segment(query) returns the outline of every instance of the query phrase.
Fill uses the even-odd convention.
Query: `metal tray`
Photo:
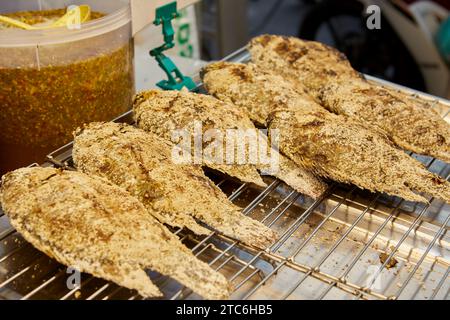
[[[430,199],[430,205],[408,202],[397,198],[363,191],[355,187],[332,183],[326,192],[316,201],[295,192],[278,180],[267,177],[263,178],[269,183],[267,189],[258,189],[213,173],[207,173],[232,201],[244,208],[243,213],[261,221],[278,232],[280,237],[272,246],[263,251],[258,251],[214,233],[206,237],[197,237],[183,230],[173,230],[199,258],[224,274],[234,285],[233,299],[448,299],[450,287],[450,238],[448,234],[450,215],[450,206],[436,199]],[[70,289],[66,286],[69,274],[65,267],[36,250],[21,237],[10,225],[6,216],[0,210],[0,299],[141,299],[136,293],[101,279],[85,274],[81,275],[81,286]],[[197,299],[201,298],[171,279],[149,271],[149,275],[161,289],[167,299]],[[432,102],[434,108],[448,121],[450,109],[450,102],[367,76],[370,80]],[[49,155],[43,166],[71,167],[71,143]],[[450,171],[449,165],[431,158],[412,155],[427,165],[430,170],[448,178]],[[224,60],[244,62],[248,60],[248,53],[243,48]],[[114,121],[131,122],[130,112]]]

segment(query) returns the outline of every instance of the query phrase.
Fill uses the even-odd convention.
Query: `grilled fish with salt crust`
[[[277,105],[286,103],[288,98],[280,94],[280,89],[276,84],[271,82],[280,78],[273,77],[269,74],[253,64],[245,64],[226,62],[217,62],[209,64],[202,69],[201,75],[204,86],[209,93],[218,99],[225,102],[233,104],[243,110],[246,110],[251,120],[260,125],[265,126],[269,116]],[[296,88],[297,90],[301,88],[301,83]],[[309,94],[303,93],[307,96]]]
[[[390,139],[401,148],[417,153],[432,156],[450,162],[450,125],[437,114],[418,105],[414,102],[379,86],[373,85],[352,68],[345,55],[332,48],[317,42],[305,41],[291,37],[286,37],[265,35],[253,39],[249,46],[253,62],[268,71],[277,73],[288,79],[300,80],[311,94],[325,107],[335,113],[345,115],[378,127],[385,132]]]
[[[217,125],[217,117],[229,128],[238,128],[235,124],[239,122],[242,115],[240,111],[228,106],[223,106],[219,109],[215,109],[211,110],[212,116],[205,114],[205,104],[209,104],[208,108],[215,108],[214,104],[216,100],[211,101],[212,97],[207,97],[202,101],[203,96],[195,97],[190,93],[171,91],[151,90],[137,95],[134,100],[134,113],[136,122],[138,127],[148,132],[154,133],[167,141],[172,141],[172,131],[180,129],[187,130],[194,137],[195,121],[201,121],[202,125],[202,134],[209,129],[221,129]],[[242,181],[264,187],[266,186],[255,167],[250,164],[233,164],[219,163],[212,158],[206,156],[201,159],[201,163],[213,169],[236,178]]]
[[[258,131],[248,117],[244,109],[240,109],[231,104],[225,103],[211,96],[187,92],[152,90],[139,94],[135,99],[134,108],[136,123],[143,129],[157,134],[170,142],[172,131],[177,128],[185,128],[194,136],[194,124],[196,120],[202,123],[202,134],[206,133],[209,128],[225,132],[229,129],[236,129],[242,132],[248,131],[257,134],[259,139],[258,144],[263,145],[269,150],[269,144],[266,136]],[[260,178],[257,169],[275,176],[288,184],[298,192],[317,198],[326,190],[326,184],[316,177],[310,172],[297,165],[292,161],[278,153],[275,149],[271,149],[271,155],[277,157],[279,167],[270,173],[270,164],[258,160],[245,165],[221,165],[214,161],[209,161],[208,157],[204,157],[204,164],[213,169],[221,171],[244,181],[257,183]],[[246,152],[256,154],[262,150],[249,150],[249,146]]]
[[[280,129],[280,150],[298,164],[310,169],[319,175],[341,182],[354,184],[362,188],[398,196],[408,200],[426,202],[425,198],[414,193],[413,190],[429,194],[448,202],[450,201],[450,186],[448,182],[426,170],[423,165],[395,147],[385,136],[347,117],[333,114],[323,108],[307,95],[300,85],[272,73],[263,71],[256,66],[221,62],[207,66],[203,72],[203,80],[208,91],[222,99],[234,101],[239,107],[248,109],[249,113],[267,123],[271,129]]]
[[[416,94],[411,94],[401,91],[397,89],[385,86],[377,83],[373,81],[370,81],[371,84],[382,88],[382,89],[386,90],[395,96],[396,94],[401,99],[408,101],[408,103],[411,103],[427,112],[433,113],[437,116],[441,117],[441,118],[450,125],[449,108],[447,105],[436,99],[426,98]]]
[[[10,219],[11,223],[23,237],[38,249],[63,264],[111,281],[130,289],[136,289],[143,297],[154,297],[162,295],[158,288],[153,284],[144,270],[149,268],[172,277],[206,298],[219,299],[228,297],[230,293],[229,284],[223,276],[213,270],[205,263],[200,261],[165,227],[148,213],[142,204],[127,192],[103,179],[90,177],[82,173],[48,168],[35,167],[16,170],[3,176],[0,197],[2,208]]]
[[[211,232],[197,223],[198,220],[226,235],[251,245],[264,249],[276,239],[276,234],[261,223],[242,214],[240,208],[231,203],[217,186],[204,175],[200,167],[173,164],[171,156],[172,146],[157,136],[125,124],[109,123],[92,123],[75,133],[73,152],[73,158],[77,168],[83,172],[103,177],[124,188],[139,199],[150,212],[162,222],[178,227],[186,227],[198,234],[205,235]]]

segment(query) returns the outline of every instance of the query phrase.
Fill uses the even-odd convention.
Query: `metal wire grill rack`
[[[213,232],[207,237],[197,237],[183,230],[173,230],[198,258],[208,263],[227,277],[234,286],[233,299],[448,299],[450,287],[450,238],[448,234],[450,215],[450,207],[438,200],[430,199],[430,204],[418,204],[383,195],[362,191],[355,187],[333,183],[319,199],[313,200],[294,191],[280,181],[265,176],[268,186],[263,190],[214,174],[209,175],[232,201],[244,208],[242,213],[261,221],[278,232],[279,236],[276,242],[264,251],[259,251]],[[6,216],[0,210],[0,299],[142,299],[136,293],[101,279],[85,274],[81,277],[81,287],[67,289],[68,274],[65,267],[32,248],[9,224]],[[195,299],[201,298],[173,280],[153,272],[149,272],[150,277],[157,284],[168,299]],[[71,169],[71,143],[49,155],[47,164]],[[433,159],[412,155],[425,163],[430,170],[448,178],[450,174],[450,166]],[[441,115],[446,118],[450,111],[450,103],[438,100]],[[118,120],[129,122],[129,113]],[[232,61],[242,57],[242,52],[238,52]],[[436,99],[422,94],[422,99]]]

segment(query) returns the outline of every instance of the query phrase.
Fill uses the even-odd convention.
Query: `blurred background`
[[[421,1],[384,0],[380,1],[350,0],[203,0],[196,7],[197,22],[199,26],[199,53],[202,60],[213,60],[220,59],[246,44],[251,37],[265,33],[295,36],[305,39],[316,40],[332,45],[346,54],[354,67],[359,71],[439,96],[449,97],[450,74],[449,70],[450,44],[450,26],[448,15],[450,8],[450,0]]]

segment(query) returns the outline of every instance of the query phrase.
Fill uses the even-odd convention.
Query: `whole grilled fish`
[[[277,83],[271,83],[274,79],[278,80],[281,77],[273,77],[267,72],[252,63],[246,64],[227,62],[217,62],[206,65],[201,71],[201,76],[205,87],[209,94],[222,101],[232,103],[240,109],[246,111],[251,120],[260,125],[267,126],[267,121],[270,115],[278,105],[283,105],[288,102],[289,96],[284,96]],[[303,96],[308,96],[301,83],[297,82],[296,90],[302,90]]]
[[[173,162],[171,151],[173,146],[157,136],[125,124],[109,123],[91,123],[75,133],[73,156],[74,162],[79,170],[88,174],[101,176],[124,188],[139,199],[150,212],[162,222],[178,227],[186,227],[198,234],[207,234],[211,232],[197,223],[198,220],[226,235],[244,242],[264,249],[275,240],[276,234],[261,223],[242,214],[240,208],[231,203],[217,186],[205,176],[200,167],[189,165],[178,165]]]
[[[193,94],[175,91],[169,91],[151,90],[137,95],[134,100],[134,113],[136,122],[139,128],[155,134],[168,141],[172,141],[172,135],[175,130],[186,130],[194,139],[196,121],[201,124],[200,135],[210,129],[219,129],[217,122],[217,118],[225,126],[229,128],[237,128],[236,123],[238,123],[242,117],[242,112],[228,105],[223,105],[222,108],[214,108],[212,98],[205,97],[206,103],[211,110],[211,114],[205,114],[205,103],[200,101],[201,99],[194,96]],[[227,164],[223,158],[222,164],[213,157],[202,157],[199,164],[203,164],[213,169],[236,178],[244,182],[252,183],[262,187],[266,186],[255,167],[250,164]],[[202,141],[201,147],[207,147],[207,145]],[[194,156],[194,146],[192,146],[192,156]]]
[[[231,164],[224,164],[219,160],[224,160],[228,154],[220,159],[204,157],[204,164],[213,169],[221,171],[244,181],[259,184],[260,177],[258,171],[266,172],[282,180],[299,192],[315,198],[319,197],[326,189],[326,185],[310,172],[297,165],[292,161],[278,153],[275,148],[271,148],[266,136],[255,128],[244,109],[238,108],[233,104],[225,103],[211,96],[187,92],[151,90],[140,94],[135,98],[134,111],[137,125],[144,130],[155,133],[167,140],[171,141],[173,129],[184,128],[193,138],[197,134],[207,135],[208,130],[216,130],[224,134],[231,129],[239,133],[249,132],[255,134],[254,142],[263,147],[262,151],[257,148],[251,149],[250,145],[246,145],[246,165],[240,165],[235,161]],[[274,161],[278,161],[277,168],[271,168],[270,162],[258,157],[263,152],[270,151]],[[195,122],[202,123],[201,132],[195,132]],[[256,159],[248,160],[253,155],[257,155]],[[220,137],[219,143],[223,146],[224,142]],[[223,147],[222,149],[227,153],[230,151]],[[243,136],[237,139],[244,140]],[[208,145],[202,145],[205,149]]]
[[[380,86],[372,84],[352,68],[345,55],[330,47],[317,42],[305,41],[291,37],[286,37],[265,35],[253,39],[249,44],[252,60],[260,67],[268,71],[277,73],[286,78],[300,80],[311,95],[325,107],[335,113],[345,115],[377,127],[384,131],[391,140],[401,148],[420,154],[432,156],[450,162],[450,125],[436,113],[422,107],[416,103]]]
[[[444,103],[436,99],[424,97],[420,95],[413,93],[408,93],[395,88],[389,87],[385,85],[377,83],[373,81],[368,81],[373,85],[380,87],[389,92],[395,96],[399,96],[399,98],[408,101],[408,103],[411,103],[427,112],[432,113],[440,117],[445,121],[450,124],[449,107]]]
[[[12,224],[22,236],[39,250],[63,264],[111,281],[130,289],[136,289],[143,297],[154,297],[162,295],[158,288],[153,284],[144,270],[149,268],[172,277],[206,298],[213,299],[227,298],[230,293],[229,284],[223,276],[213,270],[205,263],[198,260],[173,234],[148,212],[140,202],[123,189],[118,187],[99,177],[90,177],[82,173],[48,168],[35,167],[16,170],[3,176],[0,197],[2,207]]]
[[[414,189],[450,202],[450,187],[449,183],[426,170],[422,164],[395,147],[385,135],[347,117],[334,114],[323,108],[305,93],[305,89],[295,82],[286,80],[282,77],[262,70],[256,66],[221,62],[207,66],[203,71],[203,81],[209,92],[222,99],[231,100],[241,108],[247,108],[248,112],[268,124],[271,130],[276,129],[280,130],[280,150],[298,164],[310,169],[320,176],[327,177],[340,182],[351,183],[368,190],[381,192],[402,197],[408,200],[426,202],[425,198],[414,193]]]

